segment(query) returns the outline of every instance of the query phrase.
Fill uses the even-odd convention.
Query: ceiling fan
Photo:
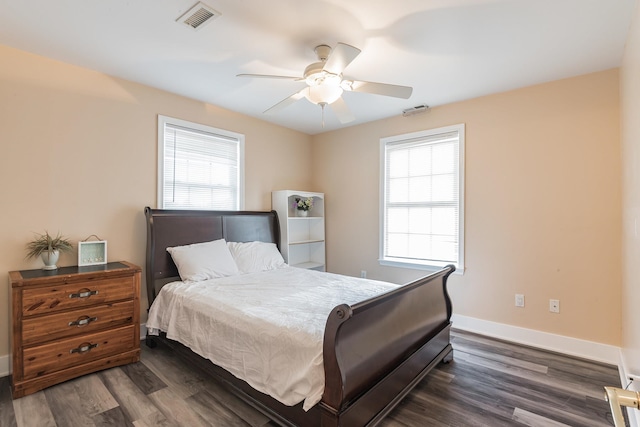
[[[359,81],[344,77],[342,73],[349,64],[361,53],[360,49],[344,43],[338,43],[333,51],[328,45],[317,45],[314,50],[318,58],[318,62],[313,63],[306,67],[302,77],[254,74],[238,74],[237,77],[249,77],[287,79],[306,82],[307,87],[295,93],[264,111],[267,114],[276,113],[299,100],[305,98],[311,102],[321,106],[324,115],[324,107],[329,104],[342,124],[356,120],[341,96],[344,91],[362,92],[407,99],[412,95],[412,87],[371,82]]]

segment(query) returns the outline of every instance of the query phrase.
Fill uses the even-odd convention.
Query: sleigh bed
[[[147,336],[147,345],[154,347],[157,339],[168,344],[181,356],[203,368],[224,382],[232,392],[279,424],[285,426],[324,427],[377,425],[437,363],[451,361],[453,354],[450,339],[450,320],[452,308],[446,287],[447,278],[455,269],[452,265],[406,285],[395,287],[376,296],[351,304],[338,304],[329,312],[321,344],[321,354],[324,370],[324,391],[320,401],[308,410],[303,410],[303,402],[288,406],[251,386],[178,342],[165,336]],[[159,210],[146,207],[145,212],[147,223],[146,279],[149,307],[155,301],[164,285],[180,279],[177,266],[166,249],[181,246],[224,239],[228,242],[260,242],[273,243],[279,248],[280,231],[276,212]]]

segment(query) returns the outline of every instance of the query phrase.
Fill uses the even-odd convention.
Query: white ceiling
[[[177,18],[194,5],[198,0],[0,0],[0,43],[9,46],[173,92],[311,134],[344,127],[328,109],[323,129],[320,108],[303,99],[272,116],[261,112],[304,87],[303,81],[237,78],[238,73],[301,75],[307,65],[317,60],[313,50],[316,45],[343,42],[361,48],[362,52],[344,71],[345,76],[361,80],[413,86],[413,95],[407,100],[362,93],[346,92],[343,97],[356,118],[352,125],[401,114],[403,109],[422,104],[434,106],[619,66],[636,0],[229,0],[203,0],[223,15],[196,31],[176,22]]]

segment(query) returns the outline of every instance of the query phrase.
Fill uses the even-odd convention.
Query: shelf
[[[325,241],[321,239],[312,239],[314,240],[309,240],[295,241],[289,242],[289,245],[298,245],[314,243],[321,243]]]
[[[313,269],[317,270],[324,271],[324,264],[312,262],[305,262],[303,263],[296,264],[294,265],[290,265],[293,267],[307,269]]]
[[[326,271],[325,223],[324,194],[312,192],[288,190],[272,191],[272,207],[278,214],[281,237],[281,250],[284,260],[292,266],[308,269],[313,269],[321,271]],[[298,216],[299,211],[295,202],[296,198],[304,199],[309,198],[313,199],[313,207],[307,212],[308,216]]]

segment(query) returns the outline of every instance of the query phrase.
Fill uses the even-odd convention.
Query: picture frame
[[[85,266],[107,264],[107,241],[80,241],[78,244],[78,266]]]

